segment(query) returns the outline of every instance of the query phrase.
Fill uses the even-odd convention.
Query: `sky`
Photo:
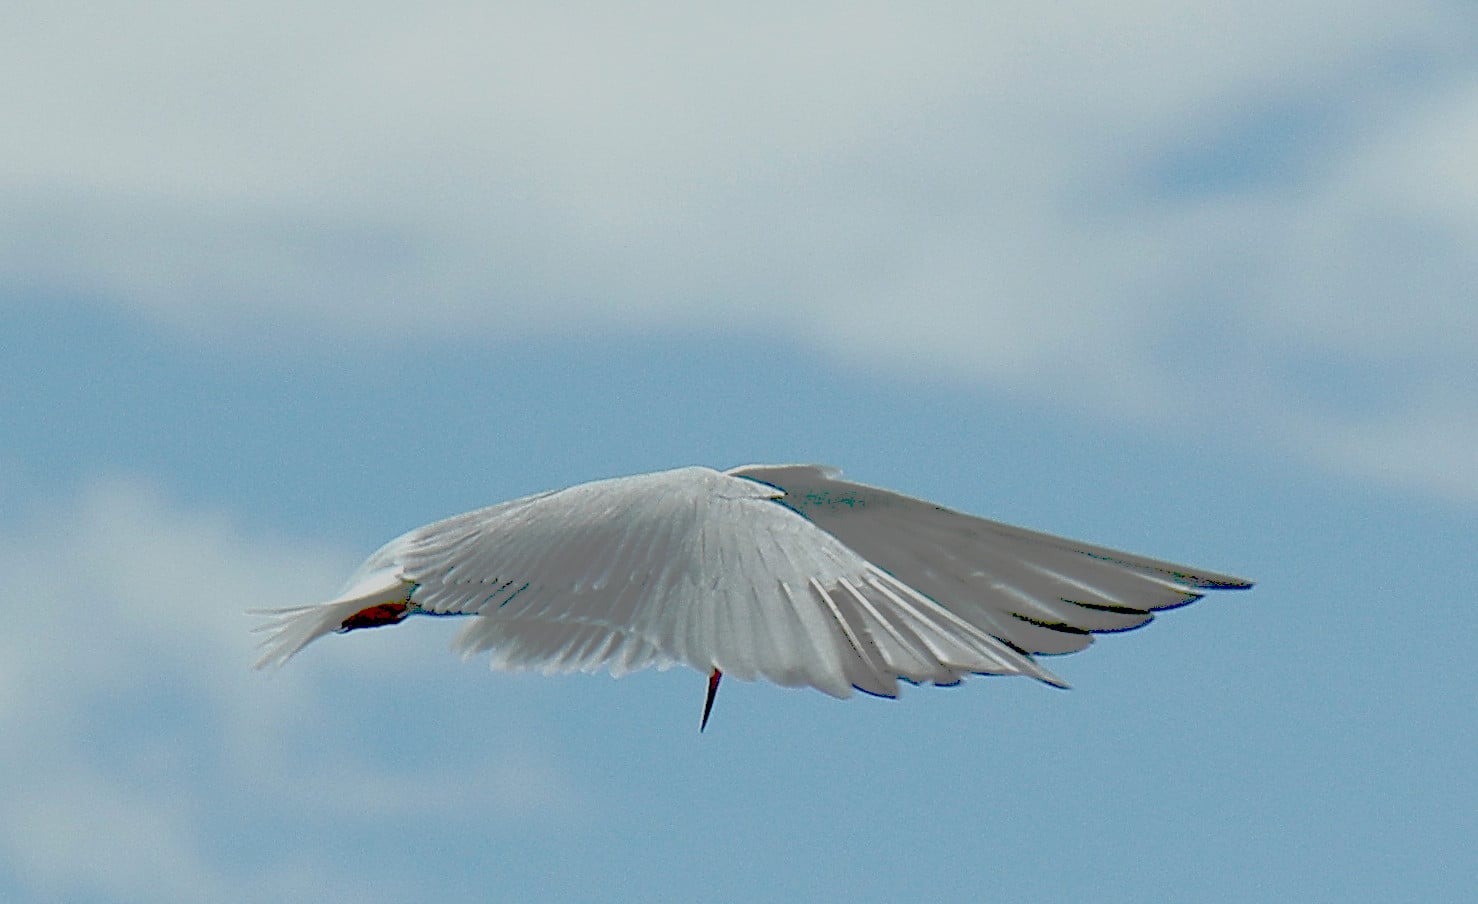
[[[0,900],[24,902],[897,901],[1368,901],[1461,899],[1478,835],[1478,687],[1471,664],[1478,554],[1478,13],[1467,3],[1177,4],[752,4],[736,12],[673,4],[160,3],[31,5],[8,12],[0,52],[0,569],[10,580],[0,638]],[[478,506],[591,479],[686,465],[810,461],[969,512],[1257,580],[1046,664],[1074,689],[993,677],[876,700],[726,681],[707,731],[697,732],[706,681],[684,668],[629,676],[502,674],[447,652],[457,626],[433,620],[325,639],[276,672],[256,672],[250,608],[327,600],[363,557],[403,530]]]

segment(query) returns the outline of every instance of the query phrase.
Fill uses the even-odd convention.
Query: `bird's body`
[[[711,676],[711,692],[719,674],[813,688],[844,698],[855,688],[882,696],[896,696],[898,680],[952,684],[969,674],[1022,674],[1060,685],[1030,654],[1071,652],[1087,646],[1093,633],[1138,628],[1156,611],[1192,602],[1205,590],[1246,588],[1249,582],[976,518],[882,489],[843,481],[834,470],[812,466],[756,466],[723,471],[695,467],[588,483],[476,510],[410,531],[372,554],[333,602],[271,612],[259,666],[282,663],[315,639],[335,631],[396,623],[411,614],[475,616],[454,642],[465,655],[489,650],[495,667],[553,672],[607,670],[617,675],[644,668],[684,664]]]

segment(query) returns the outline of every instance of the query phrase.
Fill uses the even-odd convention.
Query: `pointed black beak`
[[[716,694],[722,675],[721,671],[715,667],[709,678],[706,698],[700,725],[700,733],[705,730],[713,706]]]

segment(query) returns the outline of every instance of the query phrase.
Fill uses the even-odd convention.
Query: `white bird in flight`
[[[701,466],[598,481],[501,503],[417,528],[384,545],[358,568],[337,598],[321,604],[269,610],[258,668],[279,665],[321,636],[398,623],[411,615],[473,616],[453,645],[466,656],[489,650],[494,668],[625,673],[684,664],[709,676],[701,726],[705,728],[721,676],[811,687],[842,699],[856,689],[878,696],[897,697],[900,682],[954,685],[970,674],[1025,675],[1064,688],[1032,655],[1072,653],[1091,644],[1093,634],[1142,627],[1156,611],[1193,603],[1207,590],[1246,589],[1251,582],[969,516],[920,499],[841,479],[839,470],[811,465],[751,465],[722,472]]]

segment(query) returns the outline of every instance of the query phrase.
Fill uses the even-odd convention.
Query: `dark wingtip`
[[[1205,579],[1195,586],[1199,589],[1218,590],[1246,590],[1255,587],[1255,582],[1240,578],[1216,579]]]

